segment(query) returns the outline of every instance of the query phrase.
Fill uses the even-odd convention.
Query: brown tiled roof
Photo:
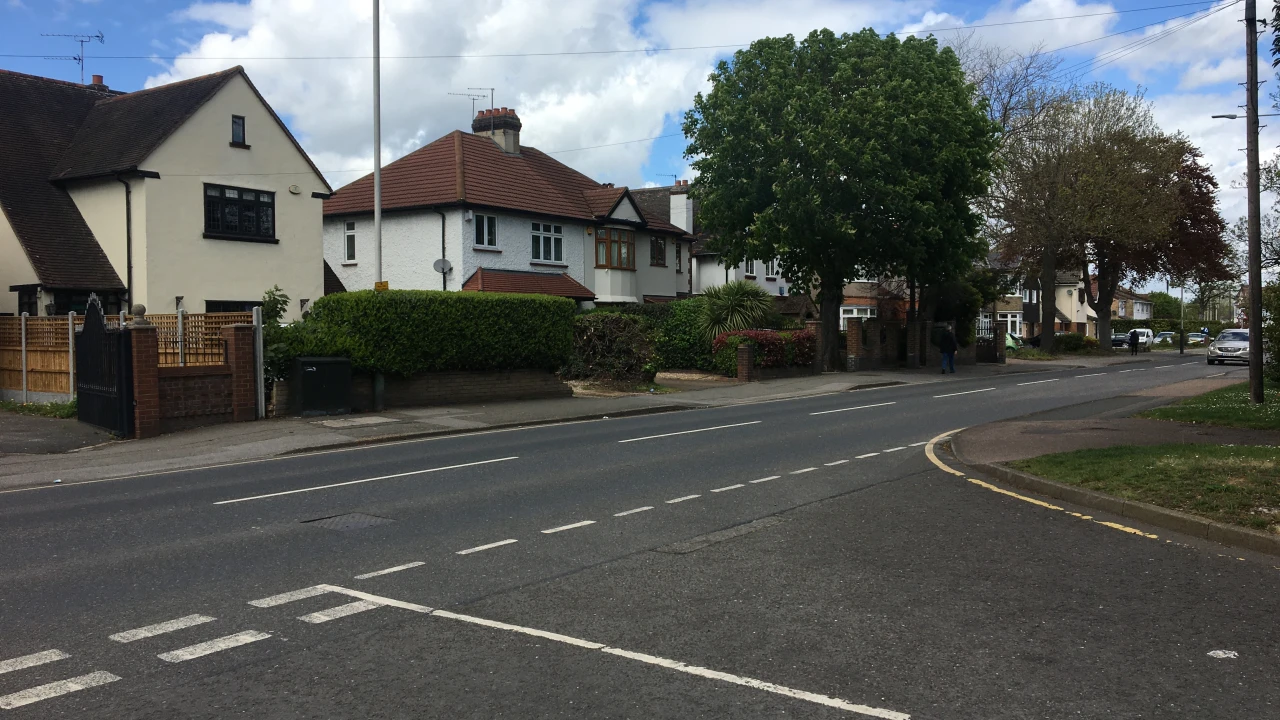
[[[470,206],[496,208],[577,220],[598,221],[608,213],[627,189],[606,187],[532,147],[522,146],[519,154],[507,154],[487,136],[455,131],[391,163],[382,170],[382,207],[384,211],[466,204]],[[325,216],[373,212],[373,178],[371,173],[343,187],[323,203]],[[684,235],[683,231],[663,220],[648,220],[647,227],[655,231]]]
[[[659,220],[670,224],[670,187],[655,187],[649,188],[633,189],[629,192],[647,220]]]
[[[595,300],[594,293],[565,273],[546,273],[538,272],[479,268],[463,283],[462,291],[498,292],[530,294],[546,294],[580,300]]]
[[[323,271],[323,294],[325,295],[346,292],[347,290],[341,280],[332,269],[327,260],[325,260]]]
[[[47,179],[72,141],[80,125],[97,102],[114,96],[108,91],[55,80],[0,70],[0,208],[12,227],[41,285],[51,288],[101,290],[121,290],[124,286],[69,195]]]

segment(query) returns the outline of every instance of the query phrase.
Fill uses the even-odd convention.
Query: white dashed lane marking
[[[509,539],[500,541],[479,546],[459,551],[455,554],[466,555],[506,545],[516,543],[517,539]]]
[[[917,447],[928,444],[929,441],[923,441],[921,442],[913,443],[908,447]]]
[[[694,494],[665,501],[667,505],[668,504],[675,504],[700,497],[702,495]]]
[[[830,467],[840,465],[848,462],[848,460],[842,460],[839,460],[827,463],[824,463],[824,466]]]
[[[1039,384],[1052,382],[1056,382],[1060,379],[1056,378],[1048,379],[1018,383],[1017,385],[1021,386]]]
[[[114,634],[108,637],[111,640],[122,643],[128,643],[195,626],[214,621],[214,617],[196,614],[185,617],[146,626]]]
[[[1074,376],[1078,379],[1079,378],[1097,377],[1105,375],[1107,373],[1094,373],[1092,374],[1087,374],[1078,376]]]
[[[103,685],[120,680],[118,676],[108,672],[98,671],[81,676],[53,682],[0,697],[0,709],[10,710],[33,703],[71,693]]]
[[[0,661],[0,674],[6,673],[65,659],[71,657],[66,653],[56,649],[39,652],[3,661]]]
[[[637,508],[613,514],[615,517],[620,517],[642,512],[654,509],[654,506],[645,506]]]
[[[744,483],[740,483],[710,490],[714,493],[719,493],[740,488],[745,487]]]
[[[306,588],[284,593],[257,600],[249,601],[249,605],[262,608],[271,607],[323,594],[330,591],[320,586],[313,586]]]
[[[863,459],[868,458],[879,455],[879,452],[873,452],[860,455],[854,459]]]
[[[249,630],[185,647],[174,651],[158,654],[157,657],[168,662],[176,663],[187,661],[215,653],[231,649],[270,638],[270,634],[262,632]]]
[[[952,393],[933,396],[936,399],[970,394],[997,390],[993,386],[992,388],[988,388],[975,390]]]
[[[767,482],[773,480],[781,478],[777,475],[773,475],[762,478],[750,481],[749,480],[750,484],[755,484]]]
[[[845,408],[843,408],[810,413],[811,416],[835,413],[886,406],[896,404],[896,402],[886,402],[882,403]]]
[[[421,566],[426,563],[417,561],[381,570],[354,576],[355,579],[366,579],[381,576]]]
[[[816,467],[810,467],[792,471],[788,474],[796,475],[797,474],[801,474],[813,471],[817,469]]]
[[[595,524],[595,521],[589,520],[585,520],[579,522],[540,531],[544,534],[552,534]]]
[[[906,449],[906,446],[897,446],[899,447],[890,448],[883,451],[885,453],[890,453],[895,452]]]
[[[309,623],[317,624],[382,607],[378,603],[365,600],[359,600],[350,603],[300,616],[296,619]]]

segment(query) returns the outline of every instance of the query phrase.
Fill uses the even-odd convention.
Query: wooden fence
[[[185,314],[180,319],[178,315],[148,315],[147,319],[157,327],[160,367],[223,364],[225,348],[221,328],[232,324],[253,324],[252,313],[223,313]],[[28,392],[72,396],[74,355],[68,327],[69,317],[27,317],[26,322],[26,388]],[[22,317],[0,316],[0,390],[19,391],[23,390],[22,334]],[[108,326],[119,326],[120,316],[106,316]],[[83,327],[84,316],[73,316],[76,328]],[[126,315],[125,322],[133,318]]]

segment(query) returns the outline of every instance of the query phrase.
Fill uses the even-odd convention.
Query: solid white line
[[[840,699],[805,691],[790,688],[748,677],[739,676],[660,657],[604,646],[600,651],[621,657],[709,679],[718,680],[773,693],[829,707],[887,720],[909,720],[910,715],[885,709],[850,703]]]
[[[271,607],[323,594],[330,591],[321,585],[317,585],[256,600],[249,601],[249,605],[262,608]]]
[[[929,441],[921,441],[923,442],[919,442],[910,444],[910,447],[916,447],[928,444]]]
[[[763,421],[752,421],[740,423],[717,426],[662,434],[617,441],[620,443],[626,443],[654,439],[701,432],[758,424]]]
[[[1017,384],[1020,386],[1038,384],[1051,382],[1055,382],[1059,380],[1059,378],[1052,378],[1054,379],[1049,379],[1019,383]]]
[[[899,451],[905,449],[907,449],[906,446],[900,446],[898,447],[890,448],[883,451],[885,453],[889,453]]]
[[[752,484],[761,483],[780,478],[782,476],[774,475],[750,481],[748,481]]]
[[[646,511],[654,509],[653,506],[644,506],[614,514],[614,517],[620,517],[628,515]]]
[[[666,504],[673,504],[682,502],[700,497],[698,494],[694,494],[666,501],[665,500]]]
[[[857,456],[855,459],[863,459],[868,458],[879,455],[879,452],[872,452],[861,455]]]
[[[1077,379],[1082,378],[1102,376],[1107,373],[1093,373],[1095,374],[1090,374],[1075,376]]]
[[[448,470],[482,465],[518,459],[516,456],[507,457],[448,466],[388,475],[384,476],[344,482],[280,492],[215,502],[214,505],[223,505],[308,492],[384,480],[424,474]]]
[[[967,391],[946,394],[933,396],[935,399],[978,393],[997,389],[993,387],[989,388]]]
[[[817,469],[816,467],[809,467],[793,471],[788,474],[796,475],[794,474],[801,474],[813,471]]]
[[[214,621],[213,617],[195,614],[176,619],[150,625],[110,635],[108,639],[122,643],[127,643],[194,626]]]
[[[745,486],[742,482],[737,484],[710,490],[714,493],[718,493],[735,489],[744,487]]]
[[[832,462],[828,463],[824,463],[824,466],[828,466],[828,467],[840,465],[848,462],[848,460],[839,460]]]
[[[23,669],[68,658],[70,655],[59,650],[48,650],[3,661],[0,661],[0,674]]]
[[[98,671],[86,675],[50,683],[0,697],[0,709],[13,709],[33,703],[70,693],[103,685],[120,680],[118,676],[102,671]]]
[[[393,573],[421,566],[426,563],[417,561],[381,570],[354,576],[354,579],[366,579]]]
[[[426,614],[433,612],[432,608],[425,606],[384,597],[342,587],[329,585],[319,585],[327,591],[345,595],[374,603],[378,605],[398,608]]]
[[[508,539],[506,540],[500,541],[459,551],[455,554],[465,555],[517,542],[517,539]]]
[[[169,652],[158,654],[157,658],[173,663],[182,662],[270,638],[270,634],[262,632],[249,630],[200,643]]]
[[[318,624],[380,607],[380,604],[366,600],[358,600],[353,602],[327,609],[300,616],[296,619],[309,623]]]
[[[551,640],[588,649],[600,649],[605,648],[603,644],[579,639],[555,633],[500,622],[472,616],[463,615],[442,610],[436,610],[432,614],[437,617],[458,620],[487,627],[515,632]]]
[[[879,407],[896,404],[896,402],[887,402],[875,404],[867,405],[816,412],[811,412],[810,415],[821,415],[856,410]]]
[[[596,522],[591,520],[586,520],[575,523],[541,531],[544,534],[551,534],[586,526],[593,524]]]

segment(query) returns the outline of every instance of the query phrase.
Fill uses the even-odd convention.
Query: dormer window
[[[231,138],[230,145],[233,147],[248,149],[249,147],[246,141],[245,117],[232,115],[232,121]]]

